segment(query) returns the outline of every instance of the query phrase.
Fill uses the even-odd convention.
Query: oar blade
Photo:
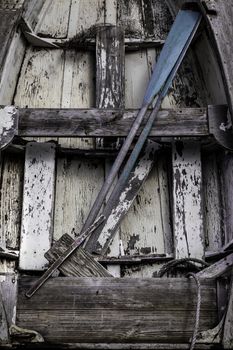
[[[196,11],[188,10],[180,10],[172,26],[158,60],[156,64],[144,98],[144,103],[147,104],[152,102],[154,98],[159,92],[162,88],[180,56],[187,42],[192,34],[195,27],[200,20],[201,16],[200,12]]]

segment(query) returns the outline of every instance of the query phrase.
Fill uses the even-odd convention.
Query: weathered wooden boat
[[[1,181],[0,214],[0,348],[126,349],[190,349],[195,345],[197,349],[233,349],[233,290],[232,284],[233,248],[233,190],[232,83],[233,65],[231,56],[233,27],[232,21],[233,1],[215,0],[196,1],[174,0],[0,0],[0,106]],[[120,196],[102,226],[94,248],[89,242],[78,248],[59,266],[59,270],[29,298],[25,295],[42,274],[77,240],[90,210],[133,123],[142,101],[154,64],[160,53],[179,9],[200,11],[202,21],[154,123],[146,144]]]

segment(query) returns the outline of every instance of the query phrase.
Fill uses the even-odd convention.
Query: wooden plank
[[[232,204],[232,192],[233,170],[233,158],[230,152],[222,155],[220,163],[221,179],[221,190],[223,203],[223,219],[225,227],[223,240],[222,244],[224,245],[230,242],[233,238],[233,230],[232,225],[233,221]]]
[[[222,342],[225,349],[232,349],[233,347],[233,326],[232,328],[233,322],[233,278],[231,278],[231,283],[230,294],[227,311],[225,321],[223,333],[223,338]]]
[[[98,29],[96,44],[96,63],[97,67],[96,82],[96,106],[99,108],[118,108],[120,109],[124,107],[124,79],[125,81],[124,73],[125,69],[124,68],[124,33],[120,27],[112,26],[103,26]]]
[[[63,71],[64,59],[62,50],[46,50],[44,49],[40,50],[33,48],[28,48],[21,71],[21,73],[18,84],[15,99],[15,104],[20,107],[41,108],[60,108],[61,91],[63,75]]]
[[[14,273],[10,273],[12,274],[1,274],[0,277],[0,289],[6,315],[8,326],[9,327],[16,322],[16,310],[17,296],[18,280],[18,276]]]
[[[2,165],[1,192],[0,221],[1,232],[0,236],[1,246],[3,248],[15,249],[19,249],[20,226],[21,224],[22,198],[23,187],[24,167],[24,158],[6,155],[1,159]]]
[[[25,19],[29,24],[33,30],[34,30],[38,22],[40,15],[41,12],[44,5],[45,0],[26,0],[24,6],[23,16]]]
[[[186,142],[180,141],[173,145],[173,221],[174,231],[175,255],[177,259],[190,257],[197,258],[203,258],[204,254],[204,241],[203,224],[202,201],[201,195],[202,177],[200,153],[200,144],[193,142]]]
[[[36,29],[36,33],[40,36],[54,38],[66,38],[68,33],[68,24],[70,12],[71,0],[57,0],[56,2],[52,2],[49,0],[49,5],[46,12],[44,17],[41,22]]]
[[[68,36],[72,38],[77,34],[82,32],[88,29],[93,26],[104,23],[105,9],[105,0],[72,0],[70,16]]]
[[[67,96],[67,105],[63,107],[71,109],[33,109],[29,108],[23,109],[19,109],[19,135],[23,137],[30,136],[70,137],[105,137],[126,137],[137,113],[136,109],[127,109],[122,112],[117,111],[113,109],[104,110],[92,109],[75,109],[70,107],[69,100]],[[184,136],[209,136],[206,109],[202,108],[169,108],[160,111],[150,134],[151,137],[159,137],[163,136],[167,137]],[[140,127],[138,134],[142,131]],[[142,127],[146,124],[143,122]]]
[[[25,168],[23,198],[22,223],[21,232],[20,253],[19,268],[25,270],[42,270],[46,268],[47,262],[43,255],[50,247],[52,237],[53,223],[53,211],[55,171],[55,149],[54,144],[48,143],[35,143],[31,142],[26,145]]]
[[[0,0],[0,8],[2,9],[6,9],[10,10],[19,9],[21,8],[24,2],[24,0]]]
[[[116,25],[106,25],[98,28],[96,39],[96,107],[103,109],[110,108],[123,109],[125,102],[125,61],[124,38],[124,32],[121,27],[117,27]],[[110,255],[116,254],[118,256],[120,253],[120,232],[117,231],[111,245]],[[111,10],[114,17],[116,20],[117,5],[113,2],[106,2],[106,14],[109,14],[109,10]],[[114,147],[114,144],[117,143],[117,139],[104,140],[97,140],[97,145],[102,143],[104,147]],[[107,268],[114,277],[120,277],[120,266],[110,265]],[[107,177],[111,167],[110,160],[105,163],[105,176]]]
[[[0,149],[2,149],[8,146],[12,141],[15,135],[15,131],[17,130],[18,126],[18,114],[17,109],[13,106],[7,106],[3,108],[0,107]]]
[[[92,343],[115,343],[121,340],[134,343],[149,342],[166,342],[168,338],[170,342],[188,342],[193,330],[193,321],[196,305],[196,287],[194,282],[186,279],[138,279],[126,278],[122,279],[106,278],[54,278],[48,281],[42,289],[38,291],[36,298],[26,299],[25,292],[36,279],[30,278],[20,278],[18,303],[17,308],[17,324],[21,327],[28,328],[33,325],[33,329],[39,332],[47,342],[64,343],[76,343],[88,341]],[[200,330],[206,330],[216,325],[216,289],[214,281],[202,281],[202,304],[200,320]]]
[[[111,274],[96,261],[95,261],[91,255],[82,248],[78,248],[59,268],[64,276],[73,277],[71,276],[82,277],[90,276],[97,277],[111,277]],[[51,264],[60,257],[62,253],[64,253],[74,241],[70,235],[66,234],[57,241],[49,251],[45,253],[45,257]]]
[[[57,165],[56,193],[54,222],[54,239],[58,239],[65,233],[70,234],[73,238],[77,236],[81,230],[91,206],[100,190],[104,176],[103,163],[95,160],[93,161],[77,158],[72,160],[68,158],[59,158]]]
[[[0,51],[0,76],[2,70],[6,55],[8,52],[9,47],[11,43],[12,37],[13,37],[16,30],[17,25],[18,25],[21,12],[20,10],[13,10],[15,11],[0,8],[0,16],[1,20],[0,25],[0,40],[1,44]]]
[[[122,220],[128,212],[129,209],[149,174],[154,164],[154,159],[157,149],[158,151],[158,146],[155,142],[150,141],[146,147],[135,168],[132,172],[119,199],[115,202],[111,208],[108,208],[108,211],[103,211],[106,218],[106,222],[97,229],[94,235],[91,236],[85,247],[88,251],[95,251],[95,252],[103,255],[107,253],[109,245],[113,238]],[[153,250],[149,252],[154,253]],[[139,239],[139,235],[137,238]]]
[[[233,263],[233,254],[229,254],[229,255],[213,264],[201,271],[197,274],[198,277],[203,278],[215,278],[215,279],[228,272],[232,269]]]
[[[224,229],[224,225],[222,219],[222,211],[220,179],[219,173],[218,162],[218,158],[215,152],[207,152],[202,153],[202,162],[203,184],[203,208],[205,240],[205,250],[211,252],[215,252],[220,250],[222,246],[222,238]]]
[[[6,51],[5,64],[1,67],[2,71],[0,75],[0,105],[9,105],[13,104],[13,100],[17,82],[19,73],[20,71],[21,65],[23,61],[25,49],[25,44],[20,31],[16,33],[12,39],[7,52]]]
[[[231,23],[232,23],[233,10],[231,1],[219,0],[215,5],[216,11],[214,14],[206,12],[205,16],[208,23],[207,28],[209,32],[214,45],[214,48],[217,53],[217,57],[220,65],[224,83],[228,103],[231,113],[233,113],[233,101],[231,92],[233,88],[232,84],[233,76],[233,65],[231,57],[232,48],[231,43],[231,39],[233,32]]]

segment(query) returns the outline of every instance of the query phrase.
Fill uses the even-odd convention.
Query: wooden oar
[[[75,250],[79,247],[92,232],[96,230],[96,229],[105,219],[105,218],[102,214],[85,232],[78,237],[62,255],[49,267],[46,271],[36,282],[26,293],[25,295],[29,298],[33,296],[33,295],[48,279],[60,266]]]
[[[200,21],[201,15],[199,12],[187,10],[181,10],[178,15],[172,27],[161,53],[157,64],[156,65],[148,86],[141,108],[131,129],[114,163],[107,178],[104,183],[90,211],[82,230],[82,233],[92,223],[98,214],[109,191],[129,150],[132,143],[143,120],[148,108],[164,85],[177,62],[186,44],[193,32],[193,30]]]
[[[112,208],[118,200],[123,189],[135,164],[145,142],[149,134],[161,106],[162,100],[165,97],[175,75],[185,55],[196,32],[201,20],[201,15],[199,12],[189,11],[180,11],[174,24],[169,34],[156,66],[148,87],[144,100],[144,103],[148,103],[153,100],[154,96],[160,91],[156,101],[156,103],[144,128],[138,139],[130,156],[108,200],[103,212],[106,218],[110,215]],[[108,247],[114,234],[114,232],[109,233],[109,237],[106,237],[106,242],[101,251],[95,247],[97,239],[101,232],[103,226],[102,224],[91,237],[86,244],[85,247],[88,251],[105,254]]]

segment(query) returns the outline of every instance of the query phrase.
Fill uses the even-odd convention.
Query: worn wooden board
[[[127,109],[121,112],[113,109],[104,110],[92,109],[89,108],[85,109],[80,108],[76,109],[72,108],[68,110],[64,109],[45,109],[19,108],[19,135],[23,137],[28,136],[47,136],[56,137],[60,136],[67,137],[83,137],[87,136],[92,137],[123,137],[127,136],[131,126],[135,119],[138,109]],[[159,137],[163,136],[167,137],[184,136],[209,136],[207,116],[205,108],[170,108],[161,110],[158,115],[150,134],[151,137]],[[145,124],[144,121],[138,133],[139,134]],[[69,100],[67,96],[67,108],[69,108]],[[56,128],[53,127],[56,123]],[[64,101],[64,108],[66,106]],[[63,146],[62,140],[60,141]]]
[[[230,294],[227,311],[225,321],[223,335],[223,345],[225,349],[232,349],[233,347],[233,326],[232,328],[233,320],[233,278],[233,274],[231,278]]]
[[[200,144],[191,142],[192,143],[180,141],[173,145],[173,222],[174,232],[175,254],[176,258],[185,258],[189,257],[198,258],[203,258],[204,254],[204,240],[203,223],[202,200],[201,191],[202,181],[202,177],[200,153]]]
[[[231,252],[231,254],[211,265],[198,273],[197,274],[198,277],[203,278],[215,278],[215,279],[223,275],[232,270],[233,262],[233,255]]]
[[[232,24],[233,9],[231,1],[218,0],[220,1],[215,2],[216,13],[214,14],[206,13],[206,19],[208,23],[207,29],[209,30],[210,36],[213,40],[214,48],[217,53],[218,60],[220,65],[223,77],[227,99],[231,114],[233,113],[233,106],[232,91],[233,87],[232,83],[233,77],[233,65],[231,51],[232,53],[231,38],[233,33]]]
[[[24,183],[23,196],[22,223],[21,229],[20,252],[19,268],[23,270],[42,270],[46,268],[47,262],[43,255],[50,247],[52,238],[53,226],[53,217],[55,170],[55,148],[53,143],[39,143],[29,142],[26,147]]]
[[[16,320],[16,312],[17,294],[18,280],[18,276],[14,273],[9,273],[7,274],[1,274],[0,277],[0,288],[1,292],[2,300],[4,304],[4,309],[5,309],[8,326],[10,327],[10,325],[15,324]]]
[[[131,174],[120,196],[119,200],[113,202],[110,208],[107,205],[103,212],[106,217],[106,222],[97,229],[95,233],[90,238],[86,246],[86,249],[97,252],[104,255],[109,251],[109,245],[112,241],[122,220],[128,212],[136,197],[139,191],[146,180],[149,174],[153,167],[154,163],[155,154],[159,147],[157,143],[150,141],[147,146],[143,152],[137,164]],[[140,236],[138,234],[138,241]]]
[[[0,214],[1,240],[1,247],[5,248],[14,249],[19,249],[19,241],[21,221],[22,199],[23,188],[24,166],[24,157],[14,157],[5,155],[1,160],[2,164],[1,187],[1,201]]]
[[[0,40],[1,44],[0,51],[0,75],[2,70],[7,52],[11,43],[12,37],[13,37],[16,30],[17,24],[18,24],[21,12],[20,10],[14,10],[14,11],[6,9],[1,9],[1,6],[0,9],[0,16],[1,20],[0,25]]]
[[[0,105],[8,105],[13,104],[13,99],[16,87],[17,81],[24,55],[25,49],[25,44],[21,33],[17,32],[12,39],[7,52],[6,51],[5,64],[1,66],[2,70],[0,76]]]
[[[59,0],[55,1],[47,0],[48,4],[47,9],[44,16],[41,20],[36,29],[37,35],[45,37],[54,38],[66,38],[68,33],[68,26],[70,11],[71,4],[71,0]],[[46,7],[46,0],[44,5]]]
[[[54,239],[58,239],[65,233],[71,234],[73,238],[78,235],[81,230],[91,206],[99,192],[103,180],[104,174],[103,163],[97,161],[85,160],[77,158],[59,158],[57,167],[56,192],[54,222]]]
[[[194,282],[186,279],[136,279],[126,278],[122,279],[108,278],[54,278],[49,280],[34,298],[29,299],[25,298],[25,291],[32,285],[34,278],[20,278],[18,303],[17,308],[17,325],[28,328],[31,324],[48,342],[63,343],[67,342],[74,343],[85,342],[96,343],[105,342],[105,343],[122,341],[129,342],[166,342],[168,338],[170,342],[187,342],[193,331],[194,317],[196,305],[196,287]],[[211,328],[216,325],[216,289],[214,281],[202,281],[202,305],[200,323],[200,330]]]
[[[104,23],[105,9],[105,0],[72,0],[69,25],[68,36],[72,38],[77,34],[86,30],[93,26]]]
[[[40,18],[41,12],[43,8],[45,1],[45,0],[26,0],[25,3],[23,14],[23,16],[28,23],[29,23],[30,27],[34,30]]]
[[[62,275],[70,277],[74,276],[79,277],[111,277],[111,274],[107,272],[105,268],[96,261],[94,259],[91,254],[90,254],[80,247],[58,268],[64,274]],[[74,241],[71,236],[65,234],[57,241],[55,243],[49,251],[45,253],[45,257],[51,264],[62,255],[61,254],[65,252]]]
[[[232,204],[232,192],[233,170],[233,158],[231,153],[229,152],[230,153],[225,152],[222,156],[220,168],[221,174],[221,184],[222,184],[221,188],[223,203],[223,218],[225,227],[224,234],[225,232],[224,237],[222,243],[223,245],[229,243],[233,238],[233,229],[232,225],[233,221]]]
[[[60,107],[61,91],[63,75],[64,58],[62,50],[50,50],[30,48],[27,51],[21,71],[15,98],[15,104],[20,107],[43,108],[56,108]]]
[[[210,152],[206,151],[207,152],[203,152],[201,160],[202,160],[203,187],[203,209],[204,223],[205,245],[205,251],[215,252],[221,249],[223,241],[224,223],[223,225],[222,214],[221,189],[218,161],[218,157],[215,152],[211,151]]]
[[[1,9],[5,9],[12,10],[21,8],[24,2],[24,0],[0,0],[0,7]]]

